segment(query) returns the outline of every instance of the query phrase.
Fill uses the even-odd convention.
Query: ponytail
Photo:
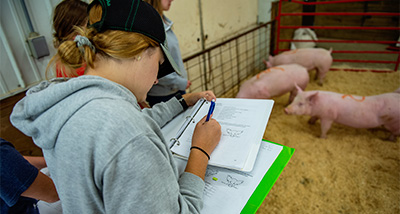
[[[64,77],[77,77],[76,69],[86,65],[86,68],[95,68],[95,61],[107,58],[112,59],[127,59],[135,57],[139,55],[148,48],[160,46],[156,41],[144,35],[139,33],[116,30],[107,30],[103,32],[98,32],[94,27],[83,28],[74,26],[74,29],[78,36],[72,41],[71,40],[60,43],[57,53],[51,60],[48,65],[46,71],[46,78],[51,66],[54,66],[61,71]],[[100,19],[102,11],[100,5],[95,5],[89,12],[89,22],[94,23]]]

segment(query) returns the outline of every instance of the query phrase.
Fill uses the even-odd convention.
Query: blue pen
[[[207,115],[206,122],[209,121],[210,117],[211,119],[211,114],[213,113],[215,106],[215,102],[213,101],[211,101],[210,107]]]

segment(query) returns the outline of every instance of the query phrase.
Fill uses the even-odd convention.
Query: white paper
[[[204,205],[201,213],[208,214],[225,214],[240,213],[264,176],[279,155],[283,148],[282,146],[263,141],[262,141],[252,172],[245,172],[212,166],[208,166],[205,178],[205,189],[203,194],[204,201]],[[184,171],[187,161],[179,158],[175,158],[180,174]]]
[[[37,204],[40,214],[62,214],[62,210],[61,201],[59,201],[52,203],[48,203],[43,201],[39,201]]]
[[[185,130],[189,123],[194,123],[194,117],[195,115],[203,105],[207,103],[208,102],[204,99],[200,99],[195,105],[190,107],[184,112],[178,115],[174,118],[170,122],[163,126],[161,130],[163,134],[167,141],[169,140],[169,146],[170,148],[175,145],[176,142],[181,135]]]
[[[62,209],[61,202],[60,200],[53,203],[49,203],[44,201],[39,200],[37,204],[40,214],[62,214]],[[51,179],[50,173],[48,169],[48,167],[45,167],[40,170],[42,173],[50,177]]]
[[[219,98],[216,102],[213,118],[217,120],[221,126],[222,135],[219,143],[211,155],[209,163],[211,165],[225,167],[245,171],[251,171],[254,164],[257,153],[267,124],[271,113],[274,101],[273,100],[249,99],[241,99]],[[190,152],[191,143],[193,132],[198,121],[202,119],[208,113],[210,102],[206,102],[200,109],[190,124],[179,138],[179,144],[175,144],[171,149],[174,153],[187,158]],[[175,138],[171,136],[172,128],[170,124],[162,128],[163,132],[168,139]],[[177,125],[175,124],[175,130]]]

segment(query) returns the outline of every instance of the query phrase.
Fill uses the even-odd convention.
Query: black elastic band
[[[192,148],[197,149],[201,151],[207,156],[208,160],[210,160],[210,157],[207,153],[207,152],[200,148],[195,146],[193,146],[189,149],[191,150],[194,149]]]
[[[178,92],[175,96],[180,103],[183,108],[184,112],[188,107],[188,106],[186,102],[180,93]]]

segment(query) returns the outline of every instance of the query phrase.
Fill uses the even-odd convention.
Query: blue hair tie
[[[87,37],[79,35],[77,35],[74,40],[75,41],[77,46],[80,50],[83,55],[84,51],[84,50],[83,46],[85,45],[89,46],[92,50],[94,53],[96,49],[95,48]]]

